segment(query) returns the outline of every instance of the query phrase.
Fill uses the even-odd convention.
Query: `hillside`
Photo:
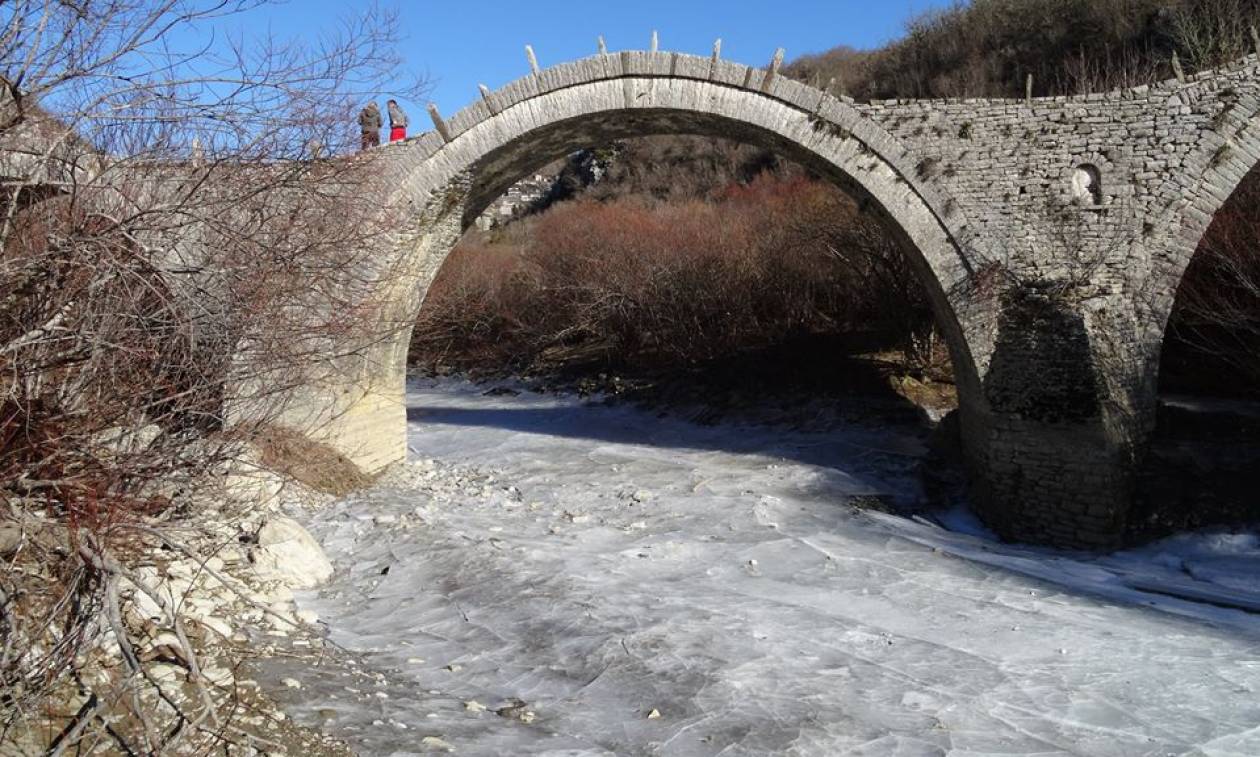
[[[975,0],[917,17],[908,24],[905,36],[879,49],[863,51],[842,46],[794,61],[787,71],[798,79],[824,84],[835,78],[835,88],[857,99],[957,97],[1020,97],[1025,94],[1026,76],[1033,75],[1033,96],[1076,94],[1144,84],[1173,76],[1171,60],[1175,52],[1187,71],[1214,66],[1251,52],[1255,44],[1248,27],[1260,21],[1260,0]]]

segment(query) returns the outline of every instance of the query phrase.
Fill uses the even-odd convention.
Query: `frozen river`
[[[374,490],[305,518],[339,569],[329,586],[299,597],[299,604],[318,613],[337,643],[361,654],[371,687],[330,678],[295,693],[289,713],[351,742],[364,755],[420,754],[450,748],[463,755],[1233,755],[1260,756],[1260,615],[1232,608],[1260,605],[1260,545],[1254,535],[1203,535],[1097,560],[1001,545],[971,531],[964,515],[946,520],[958,530],[846,506],[852,495],[915,496],[912,463],[924,450],[914,429],[851,428],[824,436],[726,424],[704,428],[639,410],[542,395],[488,396],[478,387],[447,381],[414,383],[409,398],[411,464]]]

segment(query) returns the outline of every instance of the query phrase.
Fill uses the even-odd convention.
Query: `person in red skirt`
[[[408,122],[407,116],[395,100],[390,99],[387,104],[388,114],[390,125],[390,132],[389,141],[393,142],[405,139]]]

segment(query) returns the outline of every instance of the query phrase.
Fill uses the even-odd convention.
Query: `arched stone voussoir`
[[[926,183],[914,176],[914,166],[905,164],[906,148],[874,121],[832,95],[779,74],[766,84],[768,72],[726,60],[669,52],[626,51],[595,55],[549,67],[517,79],[459,112],[448,121],[454,141],[486,121],[496,120],[504,111],[555,93],[606,80],[653,79],[669,82],[662,88],[685,92],[694,91],[677,85],[687,82],[695,83],[708,81],[761,100],[777,101],[817,119],[835,121],[837,126],[851,131],[897,168],[905,180],[920,191]],[[627,107],[651,107],[654,103],[641,101],[642,91],[636,91],[637,102],[627,103]],[[947,228],[962,225],[958,222],[945,223]]]

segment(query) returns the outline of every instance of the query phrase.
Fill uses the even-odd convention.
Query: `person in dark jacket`
[[[387,104],[388,113],[390,125],[390,142],[402,140],[406,138],[406,129],[408,125],[408,120],[405,113],[394,99],[390,99]]]
[[[359,123],[361,130],[361,149],[365,150],[380,145],[380,129],[382,125],[382,117],[378,105],[373,101],[363,108],[359,115]]]

